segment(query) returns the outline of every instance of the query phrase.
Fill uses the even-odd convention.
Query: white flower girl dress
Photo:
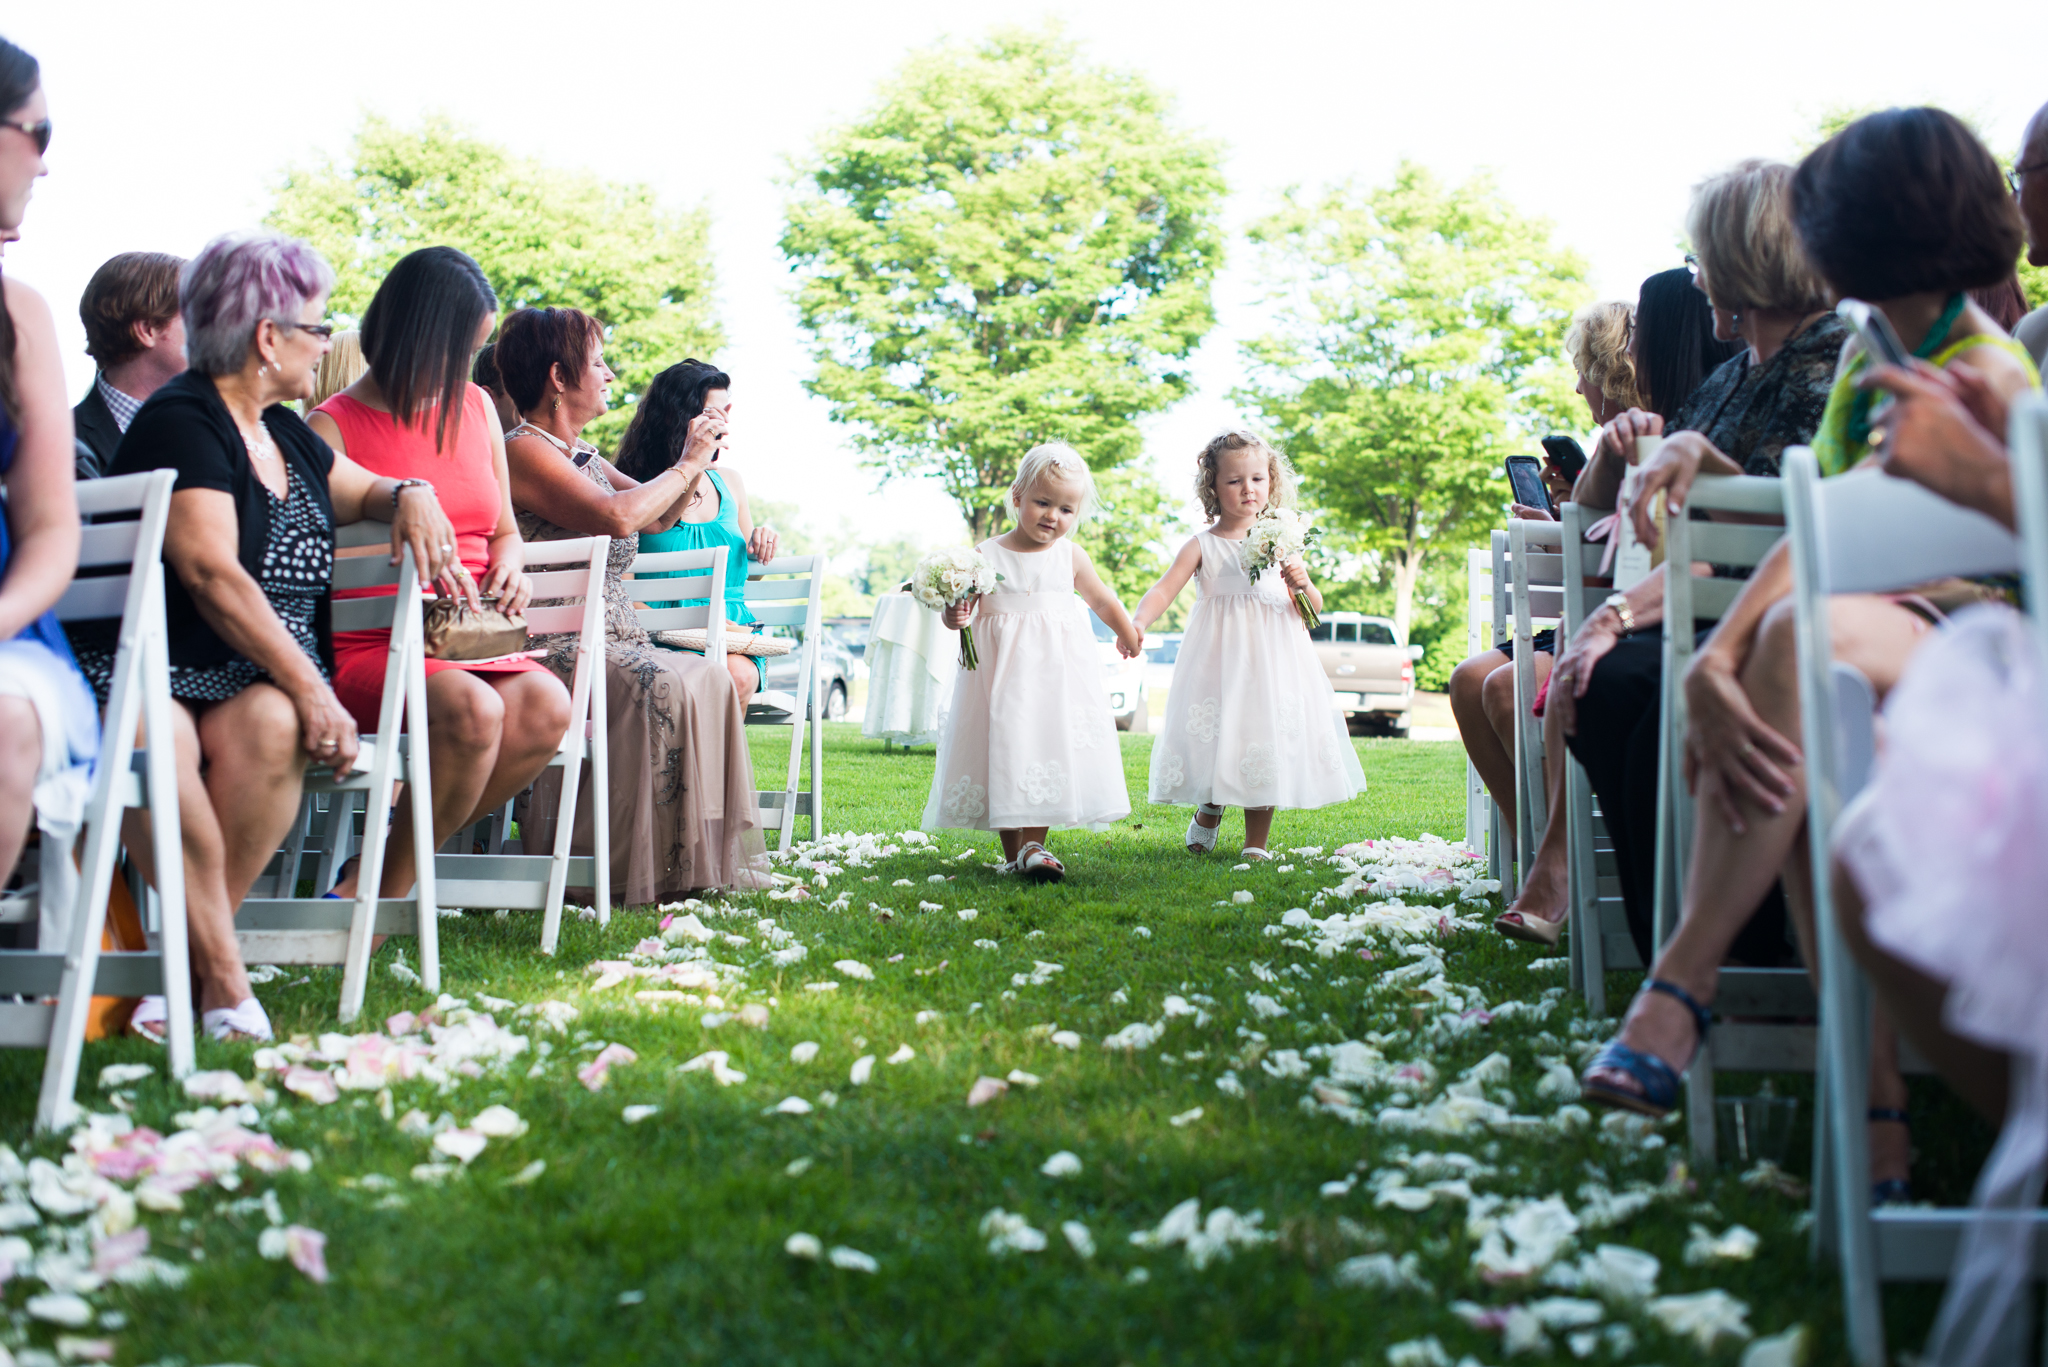
[[[1073,545],[1064,538],[1041,552],[1018,553],[989,540],[976,547],[1005,579],[997,591],[982,597],[972,627],[981,664],[958,673],[922,825],[926,829],[960,828],[987,830],[1075,827],[1102,829],[1130,814],[1130,804],[1115,727],[1107,705],[1103,660],[1074,587]]]
[[[1174,668],[1164,729],[1152,752],[1149,799],[1154,803],[1309,809],[1345,801],[1366,790],[1366,782],[1330,685],[1278,571],[1267,571],[1254,583],[1242,564],[1242,543],[1198,532],[1201,556],[1197,577],[1198,596]]]

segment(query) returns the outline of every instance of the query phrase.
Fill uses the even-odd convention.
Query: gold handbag
[[[423,630],[426,656],[431,659],[466,661],[492,659],[527,649],[528,636],[526,621],[522,614],[508,614],[487,602],[480,610],[472,610],[460,598],[436,598],[424,607]]]

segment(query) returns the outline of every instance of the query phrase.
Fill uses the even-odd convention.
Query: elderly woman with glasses
[[[235,911],[300,810],[302,770],[314,760],[348,772],[358,752],[357,727],[334,691],[329,595],[336,525],[371,519],[391,522],[393,555],[408,546],[426,579],[437,580],[450,568],[456,537],[431,488],[375,475],[328,447],[287,404],[308,398],[332,329],[321,319],[334,276],[326,262],[303,242],[260,230],[218,237],[185,266],[179,286],[190,370],[159,388],[139,410],[115,455],[112,476],[165,467],[178,471],[163,553],[175,730],[191,947],[206,1031],[217,1039],[266,1039],[271,1033],[267,1015],[252,993],[232,928]],[[104,702],[115,650],[112,636],[81,633],[75,641],[82,667]],[[165,1029],[164,1002],[150,997],[138,1008],[130,1029],[159,1040]],[[129,849],[146,858],[148,841],[131,837]]]

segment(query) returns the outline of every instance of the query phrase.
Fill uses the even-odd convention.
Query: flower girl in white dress
[[[1004,578],[996,592],[966,600],[943,614],[948,628],[974,627],[979,667],[960,671],[938,749],[936,772],[922,823],[925,829],[962,828],[999,831],[1010,870],[1037,882],[1059,881],[1066,871],[1043,844],[1050,827],[1102,828],[1130,814],[1120,748],[1106,696],[1102,661],[1082,603],[1116,632],[1118,649],[1126,658],[1138,655],[1143,637],[1082,549],[1068,538],[1094,498],[1093,478],[1079,454],[1063,443],[1036,446],[1025,457],[1007,499],[1016,527],[976,547]]]
[[[1199,456],[1196,491],[1213,524],[1186,543],[1163,578],[1142,598],[1135,616],[1141,632],[1169,608],[1192,576],[1198,578],[1198,597],[1176,660],[1164,728],[1151,754],[1150,801],[1197,806],[1185,843],[1196,854],[1213,850],[1225,806],[1245,808],[1245,858],[1265,860],[1276,808],[1306,809],[1344,802],[1366,790],[1365,780],[1345,722],[1290,595],[1305,591],[1320,612],[1321,597],[1298,558],[1253,582],[1241,560],[1246,534],[1263,508],[1293,503],[1297,479],[1284,455],[1254,435],[1232,430],[1212,440]]]

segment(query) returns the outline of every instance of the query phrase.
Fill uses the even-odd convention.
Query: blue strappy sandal
[[[1681,1075],[1657,1056],[1633,1048],[1616,1039],[1605,1044],[1581,1076],[1581,1097],[1588,1103],[1625,1110],[1660,1119],[1670,1113],[1677,1104]],[[1693,1015],[1697,1029],[1699,1047],[1704,1045],[1711,1027],[1711,1014],[1686,991],[1674,984],[1654,978],[1645,980],[1644,991],[1659,992],[1680,1001]],[[1641,1085],[1641,1092],[1633,1092],[1591,1081],[1591,1075],[1602,1068],[1623,1072]]]

